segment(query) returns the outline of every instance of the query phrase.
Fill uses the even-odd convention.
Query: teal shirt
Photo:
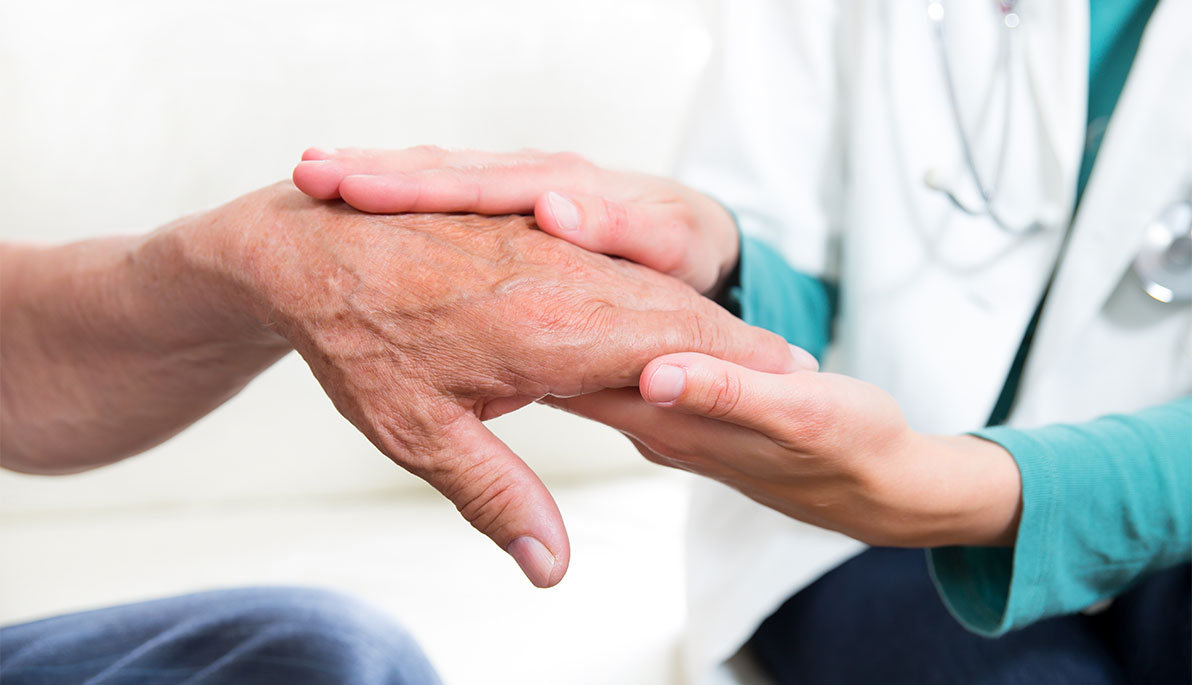
[[[1144,573],[1192,558],[1192,397],[1127,416],[1107,417],[1085,424],[1028,430],[989,428],[976,434],[1001,445],[1015,458],[1022,476],[1024,509],[1014,548],[943,548],[930,551],[928,557],[935,584],[949,610],[970,630],[992,636],[1048,616],[1077,611],[1101,599],[1119,594]],[[738,283],[730,289],[726,303],[747,321],[776,332],[820,358],[828,345],[835,311],[835,287],[791,268],[772,248],[748,236],[742,239]],[[1108,121],[1120,95],[1144,29],[1157,0],[1092,0],[1090,7],[1090,51],[1087,144],[1078,181],[1077,198],[1082,195]],[[1007,383],[1013,392],[1022,365],[1016,364]]]
[[[835,288],[820,279],[791,268],[777,252],[761,241],[745,236],[741,241],[737,283],[731,286],[723,303],[734,313],[749,323],[780,334],[789,342],[800,347],[821,359],[830,341],[832,324],[835,316]]]

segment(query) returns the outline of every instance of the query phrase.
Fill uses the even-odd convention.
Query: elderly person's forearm
[[[0,340],[4,361],[0,415],[0,463],[9,469],[40,473],[67,473],[104,465],[142,451],[164,441],[220,405],[290,349],[285,340],[259,326],[229,304],[229,293],[221,291],[217,282],[192,268],[176,237],[192,219],[186,219],[148,236],[104,238],[56,247],[0,245]]]
[[[570,555],[560,514],[538,477],[480,422],[547,395],[568,396],[634,384],[647,361],[668,352],[701,351],[767,371],[785,371],[797,362],[781,337],[744,324],[679,281],[629,262],[585,251],[535,229],[529,218],[446,215],[373,216],[305,197],[288,184],[278,184],[140,238],[102,240],[57,248],[11,248],[5,257],[3,317],[4,355],[3,451],[6,465],[27,471],[62,472],[108,463],[163,440],[216,406],[292,347],[301,354],[339,411],[387,456],[444,492],[470,522],[516,558],[533,582],[544,587],[559,582]]]

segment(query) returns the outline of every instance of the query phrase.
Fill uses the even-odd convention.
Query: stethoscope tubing
[[[1143,244],[1130,267],[1146,293],[1157,301],[1167,304],[1192,304],[1192,197],[1171,202],[1148,226]],[[980,207],[973,207],[961,201],[953,191],[930,173],[924,180],[928,187],[941,193],[955,209],[969,216],[987,218],[999,229],[1014,236],[1026,236],[1046,228],[1044,220],[1036,220],[1024,226],[1013,226],[1001,218],[994,206],[998,194],[997,181],[1001,175],[1001,164],[994,174],[994,184],[986,184],[980,174],[970,138],[962,120],[958,91],[948,55],[942,0],[928,0],[927,12],[938,54],[950,116],[967,174],[980,196]],[[1017,0],[999,0],[1003,21],[998,69],[1002,71],[1007,79],[1003,121],[1003,150],[1009,139],[1009,124],[1011,112],[1009,50],[1010,32],[1018,27],[1020,20],[1016,12]]]

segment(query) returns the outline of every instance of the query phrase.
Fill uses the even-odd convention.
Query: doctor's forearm
[[[1057,425],[1029,430],[1002,428],[982,430],[983,436],[1004,446],[1015,457],[1023,481],[1023,513],[1013,550],[992,550],[968,547],[933,550],[931,560],[939,589],[959,619],[975,631],[994,635],[1048,616],[1075,611],[1125,590],[1142,575],[1192,558],[1192,398],[1185,398],[1131,414],[1109,416],[1081,424]]]
[[[923,500],[930,500],[934,505],[932,516],[912,525],[918,528],[896,542],[898,546],[931,547],[946,545],[973,545],[995,547],[1013,546],[1021,515],[1021,481],[1011,455],[1000,445],[971,436],[921,436],[917,459],[921,461],[917,484],[898,483],[894,486],[921,490]],[[914,512],[914,507],[907,507],[908,514]]]
[[[226,401],[290,348],[239,313],[230,295],[191,266],[184,242],[202,231],[204,218],[185,219],[148,236],[106,238],[53,247],[0,246],[0,338],[4,359],[0,413],[0,460],[6,468],[37,473],[66,473],[100,466],[133,455],[167,439]]]

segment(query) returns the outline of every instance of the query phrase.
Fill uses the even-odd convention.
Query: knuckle
[[[604,339],[615,326],[619,310],[613,305],[602,300],[579,301],[571,299],[555,299],[544,306],[542,300],[528,302],[525,310],[531,314],[525,321],[526,338],[543,356],[536,363],[579,362],[591,347]]]
[[[690,340],[693,345],[692,351],[696,351],[715,356],[720,349],[722,334],[720,327],[706,317],[696,312],[687,313],[689,323],[687,329],[690,335]]]
[[[696,221],[696,214],[689,203],[685,201],[679,200],[669,205],[674,223],[675,230],[689,233],[694,232]]]
[[[449,495],[461,515],[476,528],[482,531],[491,531],[501,523],[508,511],[518,499],[514,482],[507,468],[489,461],[481,461],[453,474],[457,483],[467,484],[466,489],[462,487]],[[480,487],[476,488],[476,483],[484,483]]]
[[[689,237],[687,228],[681,222],[671,222],[662,233],[658,242],[660,246],[654,266],[664,273],[676,275],[684,271],[688,266],[693,245]]]
[[[526,295],[535,299],[524,303],[530,311],[574,306],[578,302],[593,299],[600,290],[594,284],[589,291],[576,285],[608,280],[601,267],[598,256],[584,251],[564,241],[551,238],[545,242],[537,239],[543,234],[526,232],[528,239],[519,242],[518,247],[533,251],[533,255],[525,259],[531,266],[533,276],[520,277],[518,281]]]
[[[578,316],[574,325],[577,330],[591,334],[599,334],[610,329],[611,325],[616,313],[616,307],[608,302],[597,300],[589,303]]]
[[[715,380],[705,393],[702,404],[708,416],[712,418],[724,418],[734,413],[740,403],[742,394],[742,387],[739,377],[727,370],[718,373]]]
[[[600,211],[599,228],[604,235],[605,239],[614,245],[624,243],[630,236],[629,216],[626,207],[619,203],[602,198],[600,202]]]
[[[430,483],[436,487],[450,469],[450,465],[428,456],[436,453],[436,438],[427,429],[400,418],[396,418],[383,422],[377,422],[371,428],[363,429],[377,448],[395,463],[414,475]]]

